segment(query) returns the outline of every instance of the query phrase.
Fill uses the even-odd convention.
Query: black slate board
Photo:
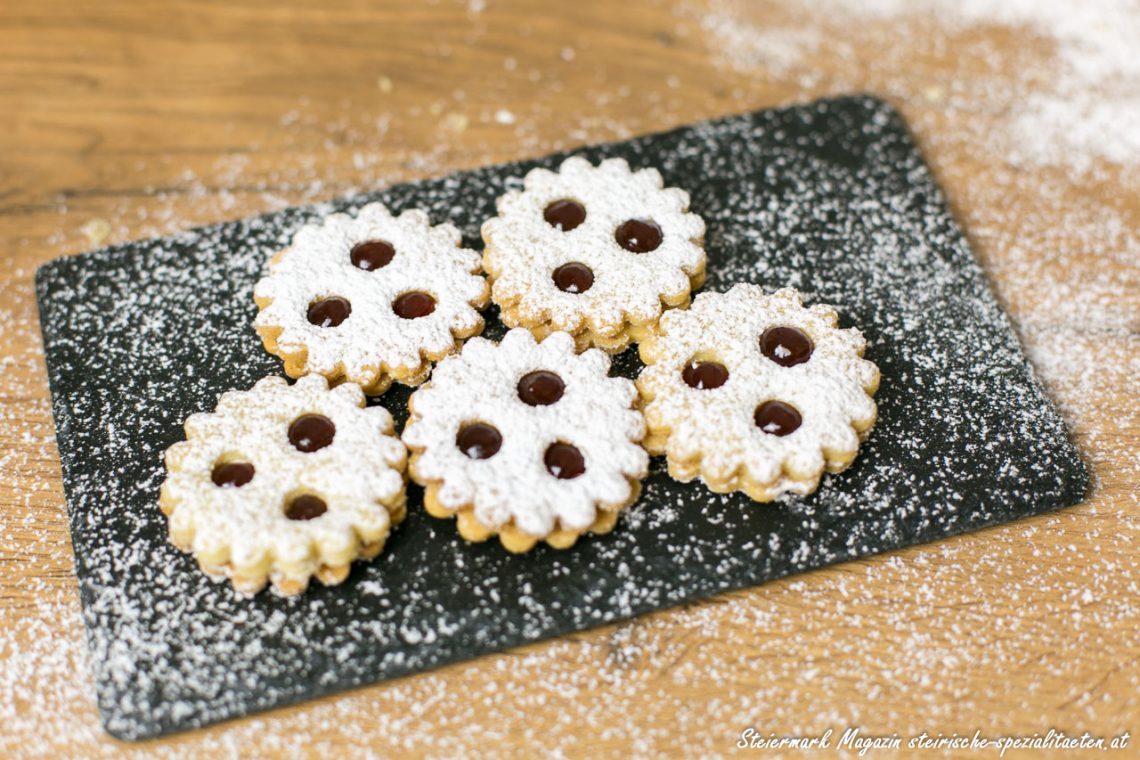
[[[642,498],[609,536],[586,539],[564,553],[541,546],[524,556],[508,556],[495,541],[469,546],[456,537],[453,523],[425,517],[417,488],[410,489],[409,515],[377,562],[356,566],[346,584],[285,600],[266,593],[247,599],[204,579],[191,559],[169,545],[157,501],[163,449],[182,437],[181,421],[192,412],[212,409],[219,394],[281,370],[252,331],[252,288],[269,253],[286,245],[295,230],[327,213],[381,200],[397,211],[416,206],[462,227],[468,246],[481,247],[477,231],[500,193],[532,166],[557,166],[562,156],[491,167],[53,261],[38,270],[37,285],[71,529],[100,706],[107,731],[126,740],[152,737],[598,625],[723,591],[1055,509],[1081,501],[1088,475],[1055,410],[1045,397],[899,115],[876,99],[855,97],[742,115],[576,152],[593,160],[622,155],[636,167],[653,166],[692,195],[692,208],[708,221],[709,289],[722,290],[739,281],[798,286],[811,301],[835,304],[845,325],[859,325],[870,340],[867,356],[882,368],[879,423],[852,469],[826,479],[816,495],[764,506],[671,481],[656,460]],[[380,399],[403,422],[407,390],[395,389]],[[633,350],[617,358],[614,371],[633,377],[640,365]],[[503,332],[492,311],[487,334]]]

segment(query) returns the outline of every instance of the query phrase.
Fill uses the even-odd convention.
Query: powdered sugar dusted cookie
[[[358,385],[345,383],[330,390],[324,377],[310,374],[291,386],[281,377],[265,377],[250,390],[223,393],[213,413],[191,415],[185,422],[186,439],[166,450],[167,477],[161,488],[160,505],[168,517],[171,542],[192,554],[210,576],[229,576],[237,590],[254,594],[270,580],[277,591],[288,596],[305,590],[312,576],[329,586],[345,579],[352,561],[378,555],[392,526],[404,518],[406,449],[394,434],[392,416],[382,407],[365,408],[365,397]]]
[[[337,213],[326,218],[322,224],[306,226],[297,232],[290,247],[272,257],[267,275],[255,286],[255,300],[261,310],[254,323],[266,349],[284,360],[286,373],[293,377],[315,372],[335,383],[344,380],[360,384],[370,396],[384,392],[393,380],[415,386],[425,379],[433,362],[455,351],[463,339],[482,331],[483,321],[477,310],[487,305],[490,289],[480,273],[479,253],[460,247],[461,233],[449,223],[432,227],[425,212],[411,209],[394,218],[382,204],[374,203],[362,207],[355,217]]]
[[[497,345],[480,337],[467,342],[461,353],[438,364],[429,383],[413,394],[409,403],[411,417],[402,437],[413,453],[409,469],[412,478],[426,487],[425,506],[434,517],[457,517],[459,533],[469,540],[481,541],[496,533],[511,552],[525,552],[541,539],[558,549],[572,545],[583,532],[605,533],[615,527],[618,511],[635,501],[649,461],[639,442],[644,434],[644,421],[634,406],[638,393],[630,380],[608,376],[610,357],[595,348],[576,355],[574,341],[568,333],[554,333],[539,342],[525,329],[513,329]]]
[[[699,476],[714,492],[743,491],[756,501],[769,501],[786,492],[806,494],[815,490],[824,471],[839,472],[849,465],[876,418],[876,406],[871,397],[878,388],[879,372],[874,364],[862,358],[866,341],[857,329],[838,329],[837,313],[825,304],[804,308],[799,293],[788,287],[767,296],[759,286],[739,283],[726,293],[700,293],[689,310],[665,313],[656,336],[643,340],[638,349],[646,366],[637,381],[648,429],[645,444],[652,454],[666,454],[670,475],[684,482]]]
[[[688,211],[689,195],[679,188],[664,188],[660,173],[651,167],[633,172],[623,159],[606,159],[596,168],[583,158],[572,157],[565,160],[557,173],[540,167],[526,174],[523,191],[510,191],[497,200],[498,216],[485,222],[481,231],[486,245],[482,264],[492,280],[492,298],[501,308],[501,320],[510,327],[527,327],[539,338],[555,330],[573,334],[579,347],[596,346],[615,353],[649,333],[665,308],[687,306],[691,293],[704,281],[706,258],[703,248],[704,221]]]

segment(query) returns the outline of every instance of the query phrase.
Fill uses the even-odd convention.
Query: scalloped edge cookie
[[[637,392],[631,381],[608,375],[610,357],[595,348],[577,354],[572,337],[559,331],[538,342],[529,331],[514,328],[499,345],[478,337],[467,343],[461,352],[438,365],[431,379],[409,399],[409,421],[402,435],[410,450],[409,476],[425,488],[425,509],[436,518],[456,518],[458,533],[469,541],[481,542],[496,534],[508,552],[526,552],[542,540],[554,548],[569,548],[585,533],[605,534],[614,528],[620,511],[634,503],[640,495],[640,481],[647,474],[648,458],[640,444],[645,424],[636,406]],[[563,385],[557,401],[547,405],[529,405],[519,397],[518,384],[533,371],[556,371]],[[586,480],[559,479],[544,462],[545,452],[558,441],[572,444],[583,458]],[[493,426],[500,436],[498,447],[489,457],[471,458],[459,450],[458,433],[474,422]]]
[[[460,230],[447,223],[432,226],[426,213],[413,208],[394,217],[382,203],[369,203],[352,216],[338,212],[297,231],[290,246],[271,256],[267,274],[256,284],[253,297],[259,309],[254,326],[267,351],[283,359],[286,374],[294,378],[313,373],[325,376],[331,383],[354,382],[369,395],[381,395],[394,381],[413,387],[425,381],[434,363],[458,350],[464,340],[481,332],[485,324],[479,310],[489,305],[490,285],[482,275],[480,253],[462,247]],[[311,324],[306,312],[313,303],[334,298],[347,299],[352,312],[336,325],[323,327]],[[372,241],[389,242],[396,252],[388,261],[371,270],[357,266],[351,258],[354,247]],[[393,311],[399,296],[414,292],[428,293],[435,300],[431,314],[404,320]]]
[[[344,581],[354,561],[372,559],[380,553],[392,528],[404,519],[406,512],[406,449],[395,434],[392,417],[382,406],[366,407],[364,394],[356,384],[342,384],[330,389],[322,376],[309,374],[292,385],[276,375],[264,378],[247,391],[228,391],[220,397],[214,412],[191,414],[184,423],[186,439],[170,446],[164,454],[167,475],[160,489],[159,506],[168,519],[169,539],[176,547],[193,555],[204,572],[213,579],[229,578],[237,591],[252,595],[270,583],[278,594],[289,596],[304,592],[313,576],[327,586]],[[334,422],[333,442],[311,452],[300,451],[289,439],[292,420],[315,413]],[[313,518],[287,515],[292,501],[303,494],[320,497],[325,511]],[[253,468],[244,483],[218,485],[214,470],[237,461]]]
[[[827,304],[805,308],[797,291],[787,287],[767,296],[757,285],[738,284],[725,293],[698,294],[690,310],[669,313],[663,318],[657,334],[639,344],[640,355],[646,366],[636,381],[648,430],[644,445],[651,454],[666,456],[670,476],[685,483],[699,477],[714,493],[741,491],[757,502],[768,502],[786,493],[809,494],[817,488],[824,472],[838,473],[850,465],[875,422],[878,410],[872,397],[878,388],[880,375],[875,364],[862,358],[866,342],[858,329],[839,329],[837,312]],[[782,366],[762,352],[759,338],[769,327],[792,327],[811,338],[811,358],[793,366]],[[793,432],[782,435],[766,433],[754,420],[755,411],[768,400],[790,403],[801,416]],[[708,361],[728,368],[728,380],[714,388],[691,388],[682,378],[686,366]]]
[[[483,266],[492,282],[492,300],[499,305],[502,322],[510,327],[526,327],[540,339],[555,331],[572,333],[579,350],[594,346],[615,354],[651,333],[663,311],[687,307],[692,293],[704,283],[707,259],[703,246],[705,226],[701,217],[689,211],[689,194],[680,188],[667,187],[656,168],[632,170],[624,159],[610,157],[595,167],[581,157],[569,157],[556,172],[543,168],[532,169],[523,179],[524,190],[507,192],[496,201],[498,215],[482,225],[484,243]],[[660,243],[650,251],[638,254],[618,243],[618,229],[631,220],[652,220],[660,233]],[[590,270],[591,282],[583,291],[565,290],[555,283],[554,271],[566,264],[581,264]],[[545,219],[548,208],[560,201],[572,201],[584,210],[583,220],[568,229]]]

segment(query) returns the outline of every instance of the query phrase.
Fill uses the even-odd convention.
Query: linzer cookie
[[[490,289],[480,273],[479,254],[460,246],[460,232],[448,223],[432,227],[425,212],[413,209],[393,217],[383,204],[373,203],[361,208],[355,217],[335,213],[318,225],[306,226],[296,233],[291,246],[272,257],[267,275],[255,286],[255,301],[261,310],[254,324],[267,350],[283,359],[286,373],[293,377],[315,372],[334,382],[347,381],[359,384],[370,396],[384,392],[393,380],[414,386],[425,380],[433,362],[455,351],[464,339],[481,331],[484,323],[477,310],[487,305]]]
[[[459,533],[470,541],[482,541],[497,533],[503,546],[513,552],[525,552],[542,539],[555,548],[570,547],[583,532],[606,533],[614,527],[619,511],[636,500],[649,461],[639,442],[644,434],[644,421],[635,407],[637,392],[631,380],[608,376],[610,357],[595,348],[578,355],[571,335],[555,332],[539,342],[528,330],[513,329],[497,345],[480,337],[467,342],[460,354],[445,359],[435,369],[430,383],[415,392],[409,401],[410,419],[402,437],[411,450],[410,476],[425,487],[425,507],[434,517],[456,517]]]
[[[632,171],[624,159],[607,159],[596,167],[580,157],[567,158],[556,173],[539,167],[526,174],[523,190],[505,193],[497,202],[498,216],[485,222],[481,230],[486,246],[482,263],[492,281],[492,298],[501,308],[501,319],[507,326],[528,328],[539,338],[557,330],[572,333],[580,350],[591,345],[616,353],[651,331],[664,309],[688,306],[691,292],[704,281],[706,257],[703,247],[704,221],[689,211],[689,195],[679,188],[665,188],[659,171],[649,168]]]
[[[185,422],[186,440],[169,447],[165,457],[168,473],[160,494],[160,506],[169,519],[170,540],[178,547],[193,554],[207,575],[229,577],[238,591],[254,594],[270,581],[280,594],[291,595],[304,591],[313,576],[326,585],[340,583],[347,575],[352,561],[378,555],[392,526],[404,519],[406,449],[394,434],[392,416],[382,407],[365,407],[365,397],[358,385],[345,383],[330,390],[324,378],[311,374],[290,385],[281,377],[265,377],[250,390],[223,393],[213,413],[191,415]]]
[[[652,454],[666,454],[670,475],[685,483],[699,476],[714,492],[742,491],[756,501],[769,501],[787,492],[807,494],[815,490],[824,471],[840,472],[854,460],[860,443],[876,420],[876,406],[872,398],[879,384],[879,370],[863,357],[865,341],[858,329],[838,329],[837,313],[828,305],[803,306],[799,293],[789,287],[768,295],[757,285],[738,284],[727,292],[698,294],[689,310],[667,312],[660,322],[658,334],[640,342],[639,351],[646,366],[637,381],[648,430],[645,445]]]

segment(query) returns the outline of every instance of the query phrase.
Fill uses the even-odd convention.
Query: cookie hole
[[[395,251],[391,243],[383,240],[369,240],[357,244],[351,249],[350,258],[353,265],[362,270],[371,271],[381,268],[389,264],[394,257]]]
[[[560,376],[553,372],[545,370],[539,370],[528,373],[521,378],[517,386],[517,392],[520,399],[525,403],[531,406],[547,406],[553,404],[561,399],[566,386]]]
[[[393,311],[401,318],[410,320],[427,316],[434,312],[436,305],[436,299],[425,292],[413,291],[398,296],[392,304]]]
[[[586,210],[582,204],[572,199],[560,199],[550,203],[544,210],[544,219],[550,225],[564,232],[570,231],[578,227],[586,220]]]
[[[291,444],[298,450],[305,453],[311,453],[326,447],[333,442],[336,431],[334,423],[328,418],[319,414],[305,414],[295,419],[291,424],[288,431],[288,437]]]
[[[487,459],[493,456],[500,450],[502,443],[502,437],[498,429],[488,423],[480,422],[472,422],[464,425],[459,431],[456,437],[456,445],[459,450],[470,459],[477,460]]]
[[[546,468],[553,476],[559,479],[573,479],[585,473],[585,464],[584,459],[578,448],[571,444],[559,441],[550,445],[545,452],[544,461]]]
[[[287,499],[285,507],[285,515],[289,520],[300,521],[306,521],[318,518],[327,512],[328,508],[324,500],[314,494],[303,493]]]
[[[682,371],[682,379],[689,386],[698,390],[711,390],[723,386],[729,378],[729,371],[723,363],[710,358],[703,358],[698,356],[693,357],[685,366]]]
[[[812,355],[814,348],[812,341],[806,334],[797,328],[784,326],[776,326],[768,329],[762,334],[759,341],[761,352],[769,359],[784,367],[791,367],[807,361]]]
[[[769,400],[759,405],[754,412],[754,421],[757,427],[767,434],[783,437],[793,432],[801,426],[802,420],[801,414],[794,406],[778,400]]]
[[[659,247],[663,239],[663,233],[659,226],[651,220],[645,219],[630,219],[620,224],[615,233],[615,238],[619,245],[629,251],[636,253],[645,253],[653,251]]]
[[[211,472],[211,480],[216,486],[224,488],[239,488],[249,483],[255,475],[255,468],[251,463],[237,459],[231,459],[223,458],[216,463]]]
[[[310,303],[307,312],[308,321],[315,326],[324,328],[340,326],[351,314],[351,305],[348,300],[337,296],[316,300]]]
[[[594,282],[594,273],[587,265],[577,262],[572,262],[558,266],[551,275],[556,286],[561,291],[573,294],[583,293],[589,290]]]

